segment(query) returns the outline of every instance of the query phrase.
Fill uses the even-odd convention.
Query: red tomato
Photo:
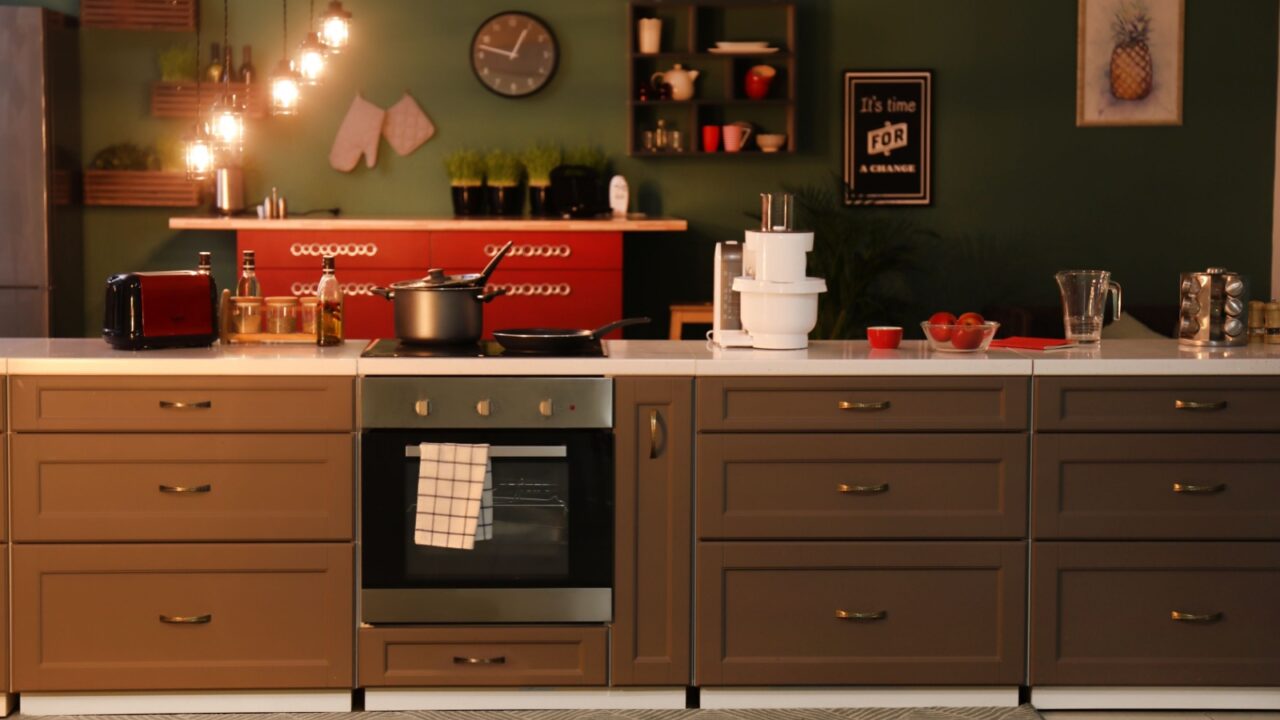
[[[959,325],[982,325],[986,322],[983,316],[975,312],[966,312],[960,316],[955,322]]]
[[[934,313],[930,318],[928,322],[932,325],[939,326],[948,326],[956,324],[957,320],[956,316],[949,312],[942,311]],[[932,327],[928,330],[933,339],[938,342],[946,342],[950,340],[952,335],[952,329],[949,327]]]
[[[955,328],[951,338],[951,342],[954,348],[961,350],[971,350],[979,348],[982,344],[986,330],[985,326],[969,323],[962,323],[960,327]]]

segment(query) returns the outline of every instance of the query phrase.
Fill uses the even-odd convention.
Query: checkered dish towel
[[[457,549],[473,550],[475,541],[492,539],[492,471],[489,459],[489,444],[421,443],[420,448],[419,476],[414,544]]]

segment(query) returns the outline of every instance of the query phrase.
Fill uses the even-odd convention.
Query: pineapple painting
[[[1141,0],[1121,0],[1112,21],[1112,32],[1115,45],[1110,58],[1110,92],[1116,99],[1129,101],[1145,99],[1150,94],[1153,86],[1154,63],[1149,44],[1151,31],[1151,15],[1146,3]]]
[[[1081,126],[1102,125],[1180,125],[1182,114],[1182,71],[1184,0],[1077,0],[1079,4],[1077,79],[1077,124]]]

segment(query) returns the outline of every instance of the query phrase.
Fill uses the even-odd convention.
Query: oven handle
[[[561,445],[559,446],[490,446],[489,451],[489,458],[560,458],[567,457],[567,446]],[[420,447],[416,445],[405,446],[405,457],[410,458],[420,457]]]

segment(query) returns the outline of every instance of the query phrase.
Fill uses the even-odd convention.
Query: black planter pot
[[[485,210],[486,188],[482,186],[451,186],[453,208],[455,216],[461,217],[483,215]]]
[[[522,214],[524,197],[522,190],[519,186],[505,186],[503,187],[488,187],[489,213],[496,216],[518,216]]]
[[[529,186],[528,190],[529,200],[530,215],[534,217],[550,217],[556,215],[552,206],[550,188],[549,186]]]

